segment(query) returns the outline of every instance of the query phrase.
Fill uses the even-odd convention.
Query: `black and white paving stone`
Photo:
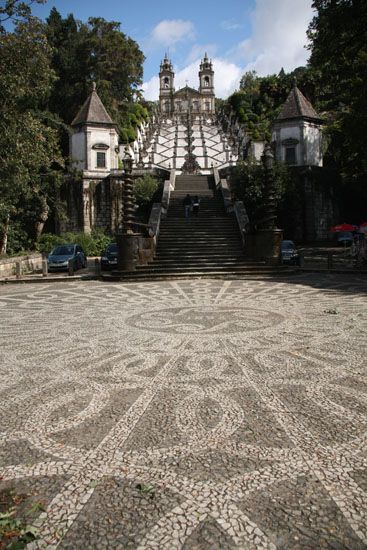
[[[204,280],[118,284],[94,282],[53,283],[0,288],[0,492],[10,490],[43,500],[44,510],[31,520],[37,529],[37,539],[28,548],[164,548],[204,549],[209,548],[365,548],[367,544],[367,279],[355,277],[313,275],[296,277],[288,281]]]

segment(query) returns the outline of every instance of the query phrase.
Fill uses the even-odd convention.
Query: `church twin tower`
[[[160,66],[159,78],[160,82],[160,89],[159,100],[161,113],[167,116],[178,115],[185,115],[190,111],[193,115],[205,114],[209,115],[214,114],[215,110],[214,77],[214,73],[212,63],[208,58],[206,52],[204,58],[201,62],[199,73],[199,89],[195,90],[187,85],[175,92],[174,83],[174,73],[172,64],[166,55]]]

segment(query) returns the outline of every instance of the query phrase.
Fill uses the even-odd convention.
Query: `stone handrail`
[[[164,187],[163,189],[161,205],[163,210],[164,210],[164,214],[167,212],[169,204],[171,191],[175,190],[176,172],[174,169],[171,169],[170,174],[170,178],[164,182]]]
[[[222,195],[223,200],[226,213],[233,212],[233,204],[229,187],[227,179],[221,178],[219,172],[218,168],[213,168],[213,172],[215,184],[216,189],[219,189]]]
[[[155,245],[156,245],[159,234],[160,227],[160,223],[162,216],[166,215],[170,201],[170,197],[171,191],[173,191],[175,187],[176,176],[176,172],[173,168],[170,172],[170,178],[164,182],[164,186],[163,190],[161,203],[155,203],[153,204],[148,224],[151,233],[154,239]]]
[[[174,189],[176,175],[175,170],[171,170],[169,179],[165,181],[162,195],[162,199],[160,203],[154,203],[152,207],[148,223],[145,227],[149,227],[149,237],[140,236],[138,239],[137,262],[138,265],[146,265],[153,260],[154,256],[160,229],[160,224],[162,216],[166,215],[169,204],[171,191]],[[146,224],[139,224],[143,226]]]
[[[242,244],[245,245],[245,235],[248,230],[249,224],[250,223],[248,215],[244,205],[242,201],[236,201],[233,203],[230,191],[227,180],[220,177],[219,171],[217,168],[213,168],[213,173],[216,189],[220,189],[223,199],[226,213],[234,212],[235,213],[239,229],[241,236]]]
[[[162,204],[160,203],[154,203],[152,207],[151,212],[149,219],[148,226],[149,224],[149,230],[152,236],[154,237],[155,242],[155,244],[159,234],[160,224],[162,213]]]

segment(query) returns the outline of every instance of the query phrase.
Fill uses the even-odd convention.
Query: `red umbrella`
[[[358,226],[346,223],[342,223],[334,226],[330,228],[330,231],[333,232],[354,231],[358,229]]]

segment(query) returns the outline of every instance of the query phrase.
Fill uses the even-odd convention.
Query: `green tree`
[[[294,83],[295,77],[299,86],[307,97],[313,102],[315,98],[315,77],[312,69],[308,67],[299,67],[290,73],[286,74],[283,69],[277,74],[270,75],[263,77],[259,77],[254,70],[244,74],[240,82],[240,89],[232,94],[228,99],[223,109],[228,115],[232,110],[239,122],[245,125],[248,132],[253,139],[270,140],[270,127],[271,123],[276,117],[282,105],[285,101]]]
[[[51,171],[63,163],[59,153],[57,130],[50,125],[49,115],[41,110],[56,76],[50,68],[50,59],[51,51],[39,20],[29,17],[26,21],[18,24],[12,33],[1,32],[0,37],[0,151],[0,253],[6,252],[7,238],[10,222],[25,205],[28,200],[38,198],[38,207],[34,213],[34,234],[36,239],[48,214],[49,204],[49,179]]]
[[[327,129],[331,140],[330,153],[346,179],[364,181],[367,174],[366,140],[367,126],[367,107],[365,96],[367,85],[367,4],[364,0],[314,0],[313,5],[316,14],[311,23],[308,32],[311,53],[310,64],[315,72],[320,92],[320,101],[327,113],[328,123]]]
[[[47,0],[30,0],[26,1],[22,0],[0,0],[0,33],[5,33],[5,26],[7,22],[19,23],[23,21],[28,19],[31,15],[31,5],[34,3],[43,4]]]
[[[262,212],[265,196],[265,173],[263,165],[251,159],[238,163],[233,172],[231,178],[231,187],[237,200],[242,200],[244,204],[250,220],[251,224],[255,225],[257,220],[262,217]],[[293,200],[293,180],[289,168],[284,164],[275,162],[273,167],[274,187],[274,196],[278,206],[278,215],[284,211],[284,206],[290,203],[291,199]]]
[[[49,42],[53,48],[52,66],[58,78],[58,82],[52,91],[49,102],[49,109],[59,115],[65,123],[70,124],[91,90],[91,82],[96,81],[98,93],[112,118],[117,124],[124,142],[131,141],[136,138],[135,125],[148,117],[146,109],[137,101],[140,97],[140,87],[142,83],[144,56],[136,42],[122,32],[120,23],[99,18],[90,18],[87,23],[76,21],[71,13],[64,20],[54,7],[47,19],[46,31]],[[65,137],[63,141],[65,155],[67,148],[67,141]]]

